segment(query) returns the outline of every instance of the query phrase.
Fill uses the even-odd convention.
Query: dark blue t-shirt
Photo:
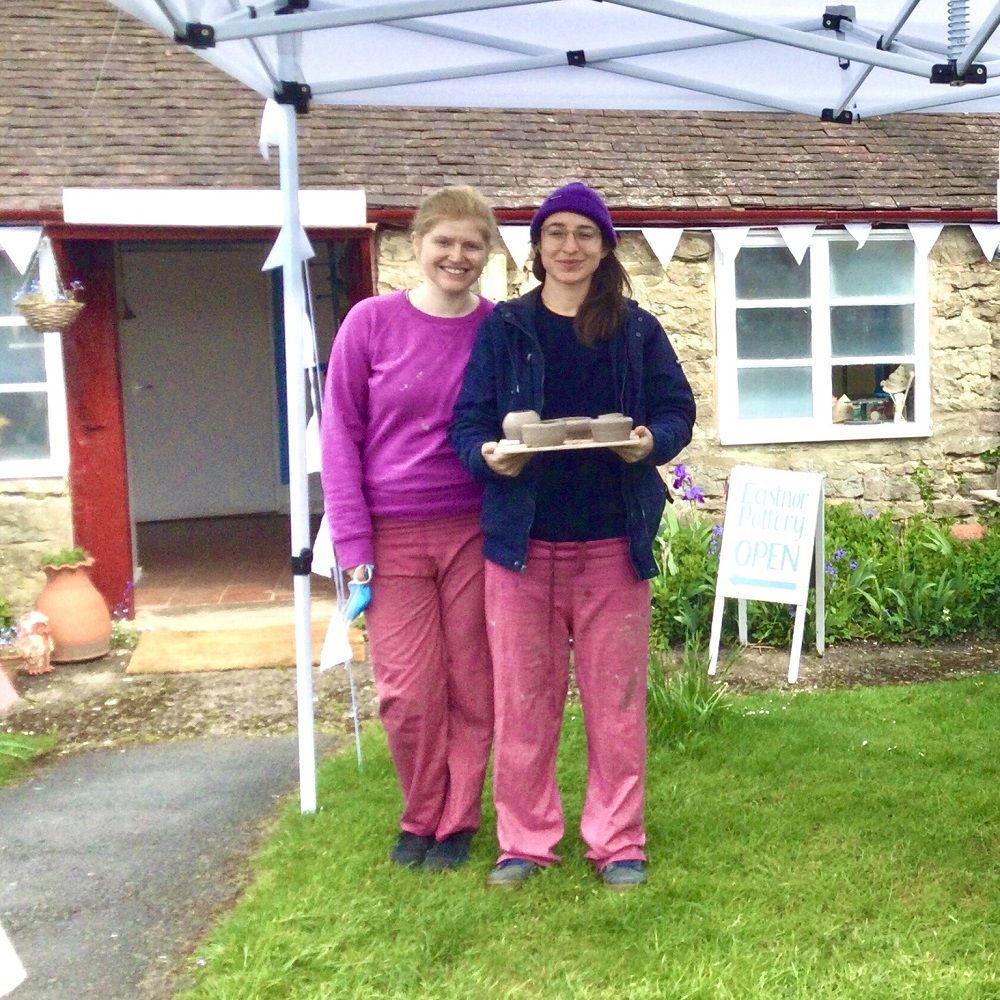
[[[545,452],[535,456],[529,466],[539,485],[530,538],[551,542],[584,541],[626,536],[627,532],[622,482],[622,460],[607,449],[594,448],[565,452]],[[620,404],[613,380],[610,348],[606,343],[589,348],[577,341],[571,317],[559,316],[545,307],[539,297],[536,312],[536,328],[545,366],[543,419],[574,416],[593,416],[620,410]]]

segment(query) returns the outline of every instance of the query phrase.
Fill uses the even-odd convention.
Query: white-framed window
[[[23,277],[4,255],[0,255],[0,479],[66,476],[68,469],[68,439],[60,333],[37,333],[14,308],[13,300],[23,281]]]
[[[750,233],[737,255],[729,258],[716,246],[719,425],[721,444],[749,444],[928,436],[930,432],[929,412],[928,287],[927,264],[906,230],[872,232],[862,246],[844,231],[815,232],[800,265],[775,229]]]

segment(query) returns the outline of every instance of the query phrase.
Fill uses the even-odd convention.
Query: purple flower
[[[833,579],[836,579],[837,575],[837,570],[831,562],[827,562],[824,567],[825,572]]]
[[[683,500],[691,501],[697,503],[704,503],[705,501],[702,491],[697,485],[690,485],[686,487],[681,495]]]
[[[712,534],[717,538],[721,538],[723,533],[723,527],[721,524],[717,523],[712,526]]]
[[[707,551],[709,555],[715,555],[718,551],[719,547],[719,543],[716,538],[710,539]]]
[[[849,567],[852,571],[856,570],[858,565],[857,560],[853,559],[849,562]]]
[[[869,519],[875,519],[878,515],[876,511],[872,510],[864,510],[864,516]]]
[[[674,469],[673,489],[677,490],[689,479],[685,464],[677,464]]]
[[[833,558],[838,561],[844,558],[847,552],[842,548],[838,548],[835,552]]]

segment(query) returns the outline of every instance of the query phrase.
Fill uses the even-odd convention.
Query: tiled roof
[[[599,188],[614,208],[690,211],[836,209],[862,213],[884,210],[996,210],[996,118],[958,115],[908,115],[842,126],[796,116],[634,112],[364,108],[315,107],[300,122],[300,162],[303,187],[364,186],[370,207],[413,207],[425,191],[445,183],[478,184],[498,208],[532,207],[555,185],[578,177]],[[63,186],[276,186],[278,163],[262,161],[256,147],[263,100],[200,59],[100,0],[54,0],[46,5],[0,3],[0,218],[60,211]]]

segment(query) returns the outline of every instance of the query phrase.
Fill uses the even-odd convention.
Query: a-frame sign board
[[[763,600],[796,606],[796,610],[788,673],[789,684],[797,681],[811,571],[815,581],[816,647],[820,654],[824,652],[825,628],[824,555],[824,474],[736,465],[730,473],[710,642],[710,675],[716,672],[725,598],[737,598],[739,638],[744,645],[748,642],[746,600]]]

